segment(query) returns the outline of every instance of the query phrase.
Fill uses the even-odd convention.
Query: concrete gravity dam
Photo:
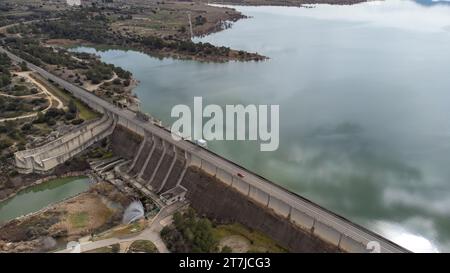
[[[116,169],[125,180],[146,192],[163,200],[169,200],[184,193],[192,207],[202,214],[221,222],[238,222],[267,234],[284,247],[293,252],[382,252],[391,253],[408,251],[383,237],[340,216],[220,156],[189,141],[174,141],[170,131],[152,120],[144,118],[138,113],[115,106],[81,88],[61,79],[37,66],[27,62],[28,67],[70,92],[93,109],[103,114],[103,118],[53,142],[36,149],[20,152],[15,155],[17,167],[23,172],[46,172],[69,159],[100,139],[110,136],[114,154],[124,160]],[[25,61],[5,50],[0,48],[0,52],[6,52],[14,61],[21,62]]]

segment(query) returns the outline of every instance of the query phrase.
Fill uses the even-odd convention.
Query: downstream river
[[[32,186],[20,192],[15,196],[0,203],[0,224],[8,221],[23,215],[35,212],[49,205],[63,200],[76,195],[87,190],[89,187],[89,178],[85,177],[71,177],[69,178],[62,178],[48,181],[38,185]]]
[[[349,6],[316,5],[312,8],[278,7],[234,7],[252,18],[237,21],[232,28],[197,40],[263,54],[271,58],[264,62],[214,64],[168,59],[161,60],[138,52],[115,50],[97,51],[92,48],[78,48],[74,50],[97,53],[105,62],[115,64],[131,71],[141,83],[135,90],[142,103],[142,109],[169,125],[175,120],[170,117],[172,106],[179,104],[193,105],[193,96],[202,96],[205,104],[280,104],[280,146],[276,152],[260,152],[258,142],[230,141],[214,141],[207,143],[210,149],[348,218],[373,230],[414,251],[450,251],[450,5],[425,6],[412,1],[395,1],[372,2]]]

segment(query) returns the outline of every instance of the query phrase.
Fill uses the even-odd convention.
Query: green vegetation
[[[122,225],[118,227],[111,230],[106,231],[106,232],[95,237],[94,241],[101,240],[111,238],[121,238],[126,237],[140,233],[145,227],[146,226],[144,221],[137,221],[127,225]]]
[[[286,250],[270,238],[262,233],[245,227],[239,224],[235,224],[214,226],[208,219],[204,218],[198,217],[193,209],[190,208],[182,214],[178,212],[173,215],[173,224],[169,226],[164,227],[161,232],[161,236],[164,241],[171,252],[179,252],[183,253],[190,252],[198,252],[202,253],[221,252],[227,253],[236,252],[268,252],[273,253],[286,252]],[[242,247],[235,247],[239,245]]]
[[[26,62],[21,62],[20,67],[21,71],[28,71],[29,70],[27,65]]]
[[[103,30],[108,29],[97,26],[99,20],[91,20],[87,19],[87,21],[81,21],[49,22],[43,23],[39,25],[43,33],[48,33],[51,38],[57,38],[80,39],[94,43],[114,46],[119,45],[126,45],[131,48],[140,49],[147,52],[152,51],[175,50],[181,53],[192,55],[201,54],[209,55],[228,56],[231,48],[225,47],[217,47],[209,43],[195,43],[189,40],[164,39],[155,36],[139,37],[124,37],[117,34],[110,34]],[[100,25],[102,26],[107,23],[105,22]]]
[[[205,55],[212,55],[225,57],[229,55],[231,49],[227,47],[217,47],[209,43],[205,43],[199,42],[200,43],[195,43],[189,40],[188,41],[180,40],[166,40],[156,37],[143,37],[139,42],[144,45],[146,50],[162,50],[166,49],[171,50],[175,50],[181,53],[192,55],[198,55],[196,54]]]
[[[0,118],[12,118],[20,116],[27,113],[31,113],[37,111],[41,111],[45,109],[48,105],[47,100],[43,99],[31,99],[33,98],[25,99],[20,99],[0,96]]]
[[[57,65],[66,67],[69,69],[87,69],[88,67],[84,62],[74,59],[71,54],[65,51],[56,51],[52,49],[54,48],[41,46],[38,40],[31,38],[19,38],[11,37],[5,39],[5,43],[11,51],[27,61],[39,66],[43,65],[43,63],[51,65]]]
[[[70,70],[79,70],[85,74],[88,80],[91,80],[92,83],[97,84],[104,80],[110,79],[115,72],[120,78],[127,80],[131,79],[131,73],[111,64],[106,64],[96,59],[91,55],[81,54],[74,54],[62,49],[55,50],[50,47],[45,47],[39,44],[39,42],[34,39],[26,38],[6,38],[5,43],[9,48],[9,49],[22,58],[36,65],[41,66],[45,64],[56,66],[60,68],[63,67]],[[21,64],[22,70],[27,70],[26,65]],[[74,55],[78,58],[73,58]]]
[[[99,159],[104,159],[111,158],[113,155],[112,151],[109,150],[105,147],[98,147],[91,149],[88,154],[89,159],[90,158]]]
[[[11,74],[9,70],[11,65],[11,62],[9,58],[5,53],[1,53],[0,56],[0,88],[2,88],[10,84],[11,82]]]
[[[195,25],[204,25],[206,22],[207,21],[206,18],[200,15],[196,17],[195,18]]]
[[[182,214],[176,212],[173,217],[173,225],[169,227],[164,227],[161,233],[161,235],[167,246],[172,252],[184,252],[209,253],[217,251],[217,244],[218,242],[213,233],[213,227],[211,222],[207,219],[198,217],[193,209],[189,208],[188,211]]]
[[[224,60],[230,57],[231,48],[225,47],[217,47],[209,43],[195,43],[190,40],[184,40],[171,37],[162,38],[155,36],[139,36],[128,32],[125,34],[112,30],[111,23],[118,19],[111,16],[107,16],[108,12],[95,12],[90,8],[68,13],[61,20],[40,22],[36,24],[41,34],[47,35],[52,39],[63,39],[80,40],[89,42],[100,45],[118,46],[131,48],[153,54],[160,54],[166,52],[176,52],[182,57],[193,56],[205,58],[209,57],[220,58]],[[206,23],[206,18],[200,15],[195,18],[194,24],[200,26]],[[254,57],[251,53],[243,52],[236,56],[241,59]],[[96,82],[100,82],[101,76],[93,74],[92,77]]]
[[[270,238],[264,234],[260,232],[253,230],[247,228],[239,224],[235,223],[236,224],[224,225],[220,225],[215,228],[213,232],[215,237],[220,241],[230,236],[238,235],[247,240],[249,244],[249,248],[248,252],[258,252],[256,253],[265,252],[274,253],[287,252],[287,251]],[[225,245],[221,251],[224,252],[231,252],[232,249],[228,246]]]
[[[83,228],[87,225],[89,218],[89,216],[87,212],[76,212],[78,213],[70,214],[69,217],[69,221],[72,226],[76,228]]]
[[[86,253],[119,253],[120,251],[120,245],[118,244],[114,244],[112,245],[95,249],[85,252]]]
[[[131,73],[122,69],[111,64],[106,64],[102,62],[97,62],[89,68],[89,69],[86,73],[86,75],[87,79],[91,81],[93,84],[98,84],[105,80],[108,80],[112,78],[114,73],[115,73],[121,78],[128,80],[131,78]],[[120,81],[119,82],[114,84],[121,84],[121,83],[120,79],[116,79]]]
[[[56,21],[52,21],[40,22],[35,25],[40,29],[40,31],[49,35],[50,38],[78,39],[92,42],[98,44],[107,44],[116,37],[110,32],[105,30],[110,30],[109,20],[105,14],[91,13],[89,12],[94,10],[91,8],[87,8],[76,11],[67,12],[63,17],[64,19]]]
[[[128,253],[158,253],[158,251],[156,247],[151,241],[145,240],[135,240],[130,246],[127,252]]]
[[[66,112],[62,109],[53,108],[49,108],[45,114],[41,113],[43,112],[38,113],[37,118],[32,122],[35,123],[45,123],[49,126],[55,126],[58,120],[64,121],[62,120],[68,120],[68,115],[70,120],[70,115],[74,115],[70,111]],[[78,125],[84,122],[84,120],[80,118],[76,119],[72,119],[70,123],[74,125]]]
[[[95,85],[100,84],[112,78],[115,74],[119,77],[112,82],[107,82],[101,86],[95,87],[95,94],[101,97],[112,100],[119,100],[127,98],[127,87],[131,84],[132,75],[130,72],[110,64],[103,63],[94,55],[82,53],[73,53],[61,48],[57,48],[47,47],[40,44],[38,39],[22,38],[6,38],[5,43],[10,51],[31,63],[42,67],[64,79],[80,86],[86,85],[88,81]],[[80,107],[80,115],[79,119],[87,120],[92,118],[89,116],[83,116],[84,112]],[[67,120],[73,120],[73,115],[69,114]]]
[[[14,25],[10,27],[7,28],[7,33],[10,34],[26,33],[29,34],[34,32],[36,31],[32,31],[36,28],[33,26],[27,26],[23,24],[17,24],[19,25]]]
[[[45,114],[41,112],[39,114],[38,112],[37,118],[32,122],[35,123],[45,123],[49,126],[53,126],[56,125],[56,122],[66,115],[65,114],[64,110],[55,108],[49,108],[45,113]]]
[[[9,178],[17,175],[17,172],[11,164],[13,155],[15,151],[20,150],[24,150],[27,142],[27,136],[36,135],[44,135],[47,133],[46,126],[41,129],[36,127],[32,124],[22,121],[9,121],[0,123],[0,173],[4,174],[0,178],[0,187],[3,186],[9,188],[16,186],[12,183],[10,183]]]
[[[58,15],[56,11],[56,6],[50,1],[45,1],[44,5],[37,5],[36,1],[26,1],[16,0],[12,1],[2,0],[0,3],[0,26],[4,26],[38,19],[48,19]]]
[[[48,133],[48,126],[37,126],[33,124],[25,122],[15,121],[7,121],[9,122],[0,123],[0,166],[7,166],[6,159],[12,156],[12,153],[9,153],[3,149],[11,147],[15,142],[19,150],[24,149],[26,142],[26,135],[33,135],[42,136]]]
[[[61,90],[57,88],[39,76],[31,76],[39,83],[43,85],[54,95],[63,101],[64,104],[69,105],[69,112],[72,112],[74,109],[73,104],[71,107],[70,105],[72,101],[75,105],[77,110],[76,112],[79,118],[83,120],[87,121],[95,119],[99,117],[98,113],[94,111],[85,104],[72,96],[69,92]]]

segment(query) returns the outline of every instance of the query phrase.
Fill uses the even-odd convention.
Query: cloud
[[[373,224],[378,231],[389,238],[396,243],[414,252],[421,253],[432,253],[439,252],[438,246],[437,248],[432,241],[412,232],[397,224],[389,222],[382,221],[378,221]]]
[[[354,5],[347,5],[339,6],[323,4],[311,5],[315,8],[264,7],[250,7],[241,6],[237,9],[247,14],[256,10],[259,12],[288,16],[306,17],[321,20],[330,20],[354,22],[371,25],[375,27],[385,27],[398,28],[411,31],[442,32],[447,32],[450,25],[450,6],[444,5],[424,6],[412,1],[392,0],[386,1],[372,1]]]
[[[387,206],[399,205],[419,210],[424,210],[431,214],[438,214],[442,216],[450,216],[450,212],[448,208],[450,207],[450,197],[440,197],[434,196],[433,198],[427,197],[422,194],[418,193],[413,193],[398,189],[393,189],[389,188],[384,191],[384,200]]]

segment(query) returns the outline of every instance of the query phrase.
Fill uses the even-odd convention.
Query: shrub
[[[74,125],[78,125],[84,122],[84,120],[82,119],[75,119],[70,122]]]
[[[66,112],[65,117],[66,120],[72,120],[76,118],[76,114],[69,111],[70,112]]]

